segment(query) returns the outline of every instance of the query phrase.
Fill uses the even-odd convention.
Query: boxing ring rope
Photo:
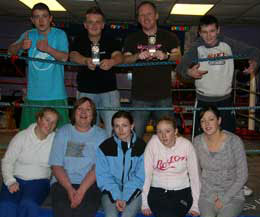
[[[64,65],[73,66],[85,66],[85,65],[67,61],[67,62],[52,60],[36,58],[21,56],[5,54],[1,54],[0,52],[0,57],[9,58],[11,59],[12,63],[19,59],[29,61],[36,61],[48,63]],[[129,64],[121,64],[114,66],[117,67],[139,67],[150,66],[169,65],[173,65],[178,64],[181,62],[177,60],[178,61],[147,61]],[[248,59],[248,56],[246,55],[228,55],[230,56],[225,56],[210,58],[201,58],[195,59],[191,62],[194,63],[210,61],[211,62],[226,59]]]
[[[172,111],[175,113],[189,113],[194,111],[198,111],[202,108],[195,108],[192,106],[175,105],[172,107],[96,107],[97,110],[106,110],[115,111],[119,110],[134,111]],[[55,105],[57,106],[47,105],[49,106],[34,104],[30,104],[30,105],[23,103],[0,102],[0,107],[6,106],[23,107],[31,107],[42,108],[46,107],[57,108],[71,109],[74,107],[72,106],[61,106]],[[231,107],[218,107],[218,110],[259,110],[260,106],[233,106]],[[175,110],[174,106],[175,107],[177,108]]]

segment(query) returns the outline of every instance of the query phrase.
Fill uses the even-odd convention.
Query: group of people
[[[194,144],[179,134],[175,119],[171,116],[166,115],[161,117],[156,124],[156,134],[146,143],[135,134],[135,122],[131,113],[124,111],[118,111],[113,115],[111,123],[113,133],[111,137],[107,136],[106,131],[96,125],[96,108],[94,103],[90,98],[82,97],[75,102],[71,117],[71,123],[67,124],[55,131],[59,115],[55,109],[45,108],[36,115],[36,123],[31,124],[27,129],[21,131],[11,140],[2,162],[3,185],[0,194],[0,217],[40,217],[40,206],[50,192],[54,217],[94,217],[101,204],[107,217],[117,217],[121,211],[123,217],[135,217],[140,210],[145,216],[152,215],[156,217],[183,217],[188,213],[194,216],[236,217],[242,211],[245,198],[242,189],[247,180],[247,162],[243,144],[240,138],[234,134],[220,128],[222,119],[216,107],[212,106],[204,106],[200,112],[199,119],[203,133],[195,137]]]
[[[158,28],[157,25],[158,15],[157,10],[154,4],[150,2],[142,2],[138,7],[138,20],[142,27],[141,31],[126,38],[123,49],[118,41],[104,34],[105,18],[103,12],[97,7],[93,7],[88,9],[85,15],[84,27],[85,31],[80,36],[76,37],[70,47],[70,53],[68,50],[68,41],[65,33],[61,30],[50,26],[53,18],[47,6],[42,3],[36,4],[32,9],[31,20],[35,28],[22,34],[18,40],[9,46],[8,52],[13,55],[19,55],[27,49],[29,57],[37,58],[48,60],[66,61],[69,59],[74,62],[85,66],[80,67],[77,74],[77,98],[88,97],[93,100],[97,107],[120,107],[120,97],[117,88],[117,81],[113,66],[122,63],[133,63],[137,61],[162,60],[178,60],[181,56],[179,40],[175,34]],[[54,64],[38,61],[29,61],[27,94],[25,104],[61,106],[57,109],[60,114],[59,127],[68,122],[68,110],[61,107],[67,105],[67,97],[64,84],[64,67],[60,64]],[[133,69],[132,86],[132,102],[133,106],[150,106],[169,107],[172,105],[171,88],[171,74],[172,66],[166,64],[165,66],[136,68]],[[144,132],[144,128],[151,112],[143,111],[133,113],[136,123],[136,129],[137,135],[141,137]],[[28,127],[33,121],[33,115],[40,109],[37,107],[23,107],[20,129]],[[102,118],[108,135],[111,135],[112,129],[110,123],[113,115],[116,111],[110,110],[98,111],[97,122]],[[155,114],[157,119],[163,114],[171,114],[168,112],[156,111]],[[153,45],[148,47],[148,36],[152,38]],[[165,83],[154,88],[158,83]],[[150,48],[155,49],[152,53]]]
[[[184,78],[194,80],[196,89],[196,102],[195,107],[200,107],[204,105],[232,106],[233,102],[231,94],[234,69],[234,59],[228,59],[217,61],[207,61],[197,62],[201,58],[210,58],[243,54],[249,56],[249,67],[244,71],[251,74],[257,71],[260,55],[259,50],[221,35],[218,21],[213,15],[206,15],[201,18],[198,29],[199,36],[187,53],[181,58],[180,42],[176,34],[157,27],[157,21],[159,17],[155,4],[145,0],[137,6],[137,19],[141,26],[141,30],[126,37],[122,48],[119,42],[103,33],[105,25],[105,17],[102,11],[97,7],[89,8],[85,15],[84,25],[85,31],[72,42],[69,53],[67,35],[61,30],[50,26],[53,18],[47,6],[42,3],[37,4],[32,8],[31,20],[35,27],[22,34],[18,40],[9,46],[8,53],[15,55],[20,54],[27,49],[29,57],[38,58],[46,60],[71,61],[85,66],[80,66],[77,75],[77,98],[85,96],[93,100],[97,107],[120,107],[120,97],[117,88],[117,81],[113,66],[122,63],[134,63],[140,61],[174,61],[182,59],[181,63],[177,65],[176,71]],[[57,106],[60,117],[58,127],[69,122],[68,110],[62,106],[67,107],[67,97],[64,82],[64,65],[37,61],[28,61],[28,79],[27,94],[25,104],[34,105]],[[132,71],[131,105],[135,107],[172,107],[171,77],[172,65],[152,66],[134,67]],[[135,127],[138,137],[143,137],[145,127],[151,116],[156,120],[163,115],[171,115],[170,111],[133,111],[132,115],[136,121]],[[20,129],[27,128],[33,121],[33,114],[39,111],[38,107],[23,107]],[[98,111],[97,122],[103,120],[107,134],[111,135],[112,129],[110,123],[115,111],[111,110]],[[220,111],[223,118],[222,127],[234,133],[235,127],[235,119],[233,111]],[[200,132],[198,115],[194,115],[195,136]]]
[[[138,61],[175,61],[181,59],[180,42],[176,34],[157,27],[157,21],[159,17],[155,4],[146,0],[137,6],[137,18],[141,26],[141,30],[128,36],[125,40],[122,49],[119,42],[103,33],[105,22],[105,17],[102,11],[97,7],[89,8],[85,15],[84,27],[86,31],[74,40],[69,49],[66,34],[61,30],[50,26],[53,19],[48,7],[42,3],[36,4],[32,10],[31,20],[35,28],[23,33],[17,41],[9,46],[9,54],[17,55],[28,49],[28,56],[42,59],[64,61],[69,60],[85,66],[80,67],[77,76],[77,98],[88,97],[99,107],[120,107],[120,97],[117,88],[117,81],[113,66],[122,63],[134,63]],[[176,71],[185,79],[194,79],[196,90],[196,102],[195,107],[200,107],[204,105],[229,106],[233,105],[231,93],[234,68],[234,59],[215,61],[206,61],[198,62],[198,58],[208,58],[244,54],[248,55],[250,65],[244,72],[253,73],[257,71],[260,54],[259,50],[221,35],[218,21],[214,16],[206,15],[200,19],[199,28],[199,37],[182,59],[181,64],[177,65]],[[64,67],[60,64],[53,64],[37,61],[29,61],[27,94],[25,103],[35,105],[53,105],[61,107],[57,109],[60,114],[59,127],[69,122],[67,109],[62,107],[67,105],[67,97],[64,82]],[[152,66],[134,67],[132,74],[131,102],[133,107],[172,107],[171,78],[172,65]],[[170,111],[133,111],[132,115],[136,121],[135,127],[138,137],[143,137],[145,126],[153,114],[155,121],[162,115],[171,115]],[[20,129],[27,128],[33,121],[33,115],[40,110],[36,107],[23,107]],[[220,111],[223,118],[222,127],[228,131],[235,132],[235,122],[234,111]],[[111,135],[112,129],[110,122],[115,111],[111,110],[98,111],[97,121],[103,120],[107,134]],[[200,133],[198,115],[194,116],[195,135]]]
[[[247,163],[242,141],[234,133],[235,120],[232,111],[217,111],[217,106],[231,106],[233,102],[231,96],[234,60],[230,59],[198,62],[200,58],[210,58],[246,53],[249,58],[249,67],[244,69],[245,73],[253,73],[257,71],[260,54],[258,50],[220,35],[220,29],[217,18],[207,14],[200,19],[199,28],[199,36],[189,51],[182,58],[179,39],[174,33],[158,28],[157,23],[159,16],[156,7],[152,2],[144,1],[137,8],[137,17],[142,29],[126,38],[122,49],[117,41],[106,36],[103,32],[105,21],[104,15],[98,7],[92,7],[86,11],[84,24],[85,32],[74,40],[69,53],[67,36],[63,31],[50,26],[53,18],[46,4],[40,3],[33,6],[31,20],[35,28],[22,34],[19,40],[9,46],[9,54],[17,55],[28,49],[28,56],[42,59],[64,61],[70,60],[85,66],[80,67],[77,76],[77,98],[69,122],[67,106],[67,97],[64,82],[64,67],[60,64],[48,63],[40,61],[28,61],[28,80],[26,104],[50,106],[58,106],[57,110],[46,108],[42,110],[31,107],[23,107],[22,120],[20,128],[24,129],[13,138],[2,161],[3,185],[0,195],[0,217],[39,217],[39,207],[50,191],[54,217],[79,217],[94,216],[101,203],[106,216],[115,217],[121,211],[123,217],[133,217],[141,210],[144,215],[153,215],[157,217],[181,217],[189,213],[194,216],[235,217],[242,211],[244,200],[242,189],[247,179]],[[131,113],[124,111],[97,111],[95,106],[120,107],[119,95],[113,66],[122,63],[134,63],[138,61],[174,61],[182,59],[175,70],[187,79],[194,79],[197,97],[196,106],[204,108],[195,117],[194,124],[197,136],[193,144],[179,134],[173,114],[169,111],[135,111]],[[133,67],[132,82],[132,105],[136,107],[172,107],[171,82],[172,66],[168,65]],[[156,117],[156,133],[147,144],[142,140],[146,123],[150,118],[151,113]],[[105,125],[105,130],[98,126],[101,117]],[[33,114],[37,114],[35,123]],[[58,130],[54,131],[57,124]]]

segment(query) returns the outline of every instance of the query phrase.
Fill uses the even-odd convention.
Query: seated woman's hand
[[[223,204],[221,200],[218,198],[215,200],[215,206],[218,210],[219,209],[223,208]]]
[[[76,194],[76,190],[71,186],[68,190],[67,188],[67,193],[70,201],[71,203],[71,208],[73,208],[75,203],[74,200],[76,199],[74,199]]]
[[[144,208],[146,209],[142,209],[142,211],[143,215],[148,216],[152,215],[152,213],[150,209],[151,208]]]
[[[123,212],[126,206],[126,201],[121,200],[117,200],[116,202],[116,206],[118,210],[118,211]]]
[[[195,216],[199,216],[199,213],[195,211],[191,210],[189,212],[190,215]]]
[[[19,191],[19,183],[16,182],[14,183],[9,186],[8,185],[8,189],[10,193],[14,193],[18,191]]]
[[[80,187],[76,192],[74,196],[74,201],[73,199],[74,202],[72,208],[75,208],[80,205],[85,194],[86,193],[82,191],[81,192]]]

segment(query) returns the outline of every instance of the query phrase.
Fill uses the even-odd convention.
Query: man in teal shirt
[[[30,57],[48,60],[67,61],[68,57],[68,41],[65,32],[59,29],[51,27],[52,18],[48,6],[42,3],[37,3],[32,9],[32,13],[31,20],[35,27],[34,28],[23,33],[17,41],[9,46],[8,52],[13,55],[21,54],[24,50],[28,50],[28,56]],[[38,61],[28,61],[28,75],[26,104],[49,106],[67,106],[67,96],[64,81],[64,66],[60,64],[55,64]],[[20,129],[27,128],[31,123],[35,122],[35,116],[34,114],[38,112],[40,108],[30,107],[23,107]],[[60,119],[58,127],[68,122],[69,122],[68,115],[68,109],[58,108]]]

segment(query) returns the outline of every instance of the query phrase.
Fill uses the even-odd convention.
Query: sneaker
[[[249,196],[253,194],[253,190],[248,187],[245,185],[243,186],[244,196]]]

